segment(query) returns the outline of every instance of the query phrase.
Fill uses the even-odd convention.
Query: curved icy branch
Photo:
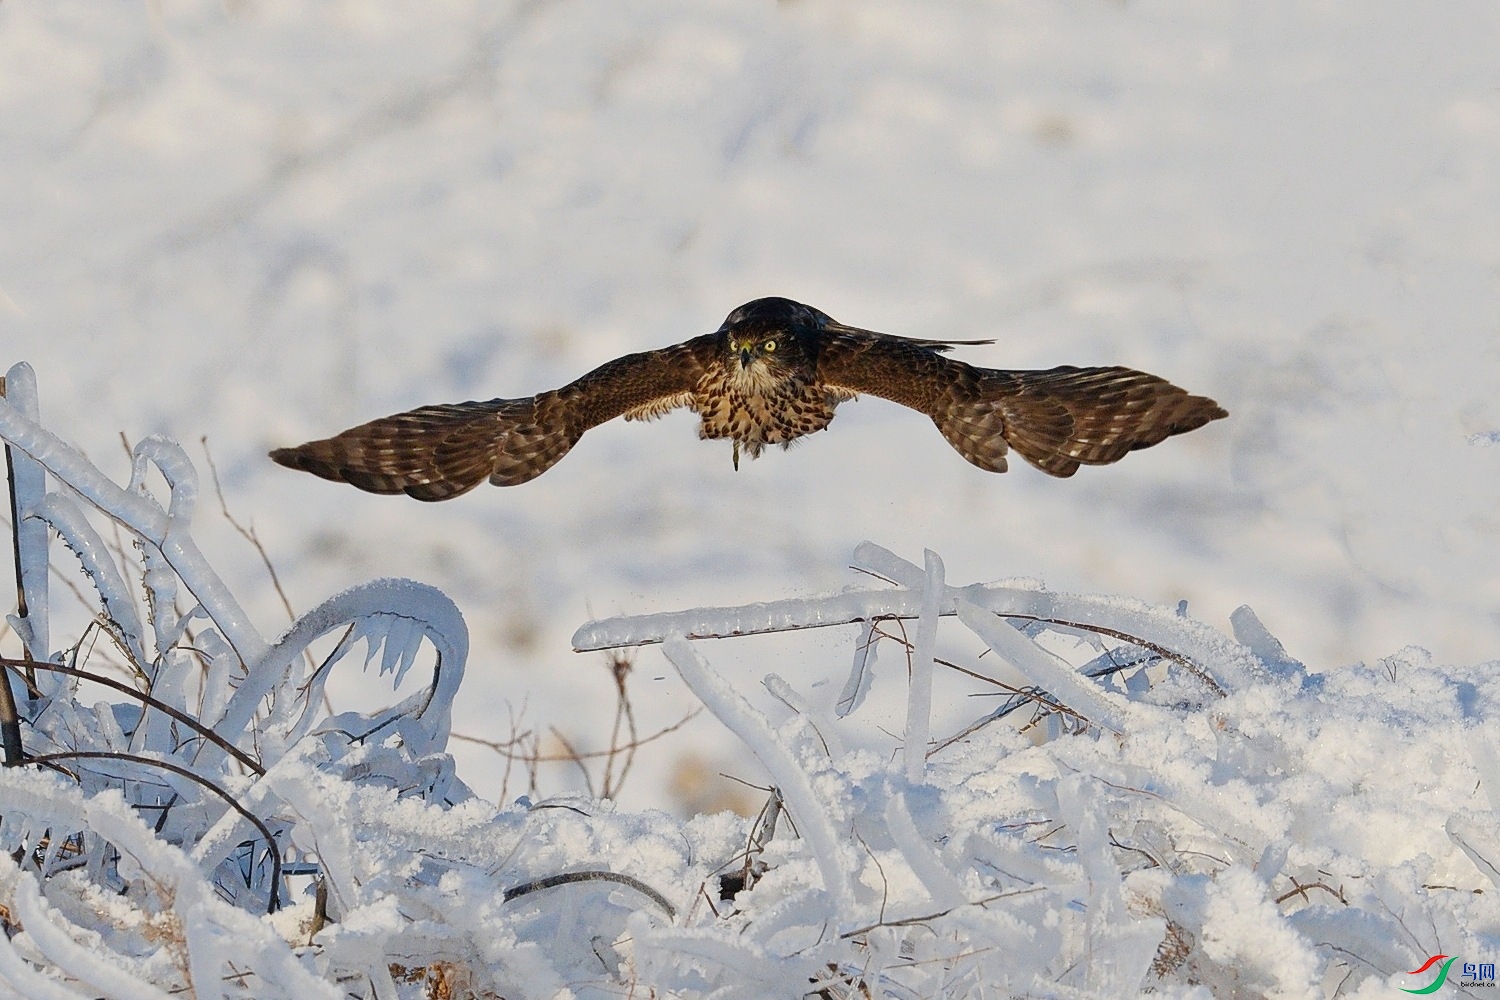
[[[395,707],[374,720],[377,727],[398,713],[424,721],[432,747],[418,750],[437,749],[447,737],[451,707],[462,678],[468,650],[468,631],[461,612],[445,594],[433,587],[410,580],[380,579],[346,590],[303,615],[248,669],[246,677],[212,728],[232,740],[249,727],[262,700],[284,682],[308,645],[329,632],[383,615],[407,623],[435,646],[437,657],[432,684],[426,692]],[[332,661],[306,679],[307,688],[299,700],[302,709],[297,719],[284,720],[286,741],[297,739],[309,729]],[[408,642],[398,659],[408,666],[416,643]],[[370,640],[387,640],[386,634],[370,629]],[[347,651],[347,644],[341,644],[340,653]]]

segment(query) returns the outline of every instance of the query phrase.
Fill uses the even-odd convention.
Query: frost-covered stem
[[[87,985],[91,995],[105,995],[123,1000],[170,1000],[171,995],[137,978],[124,969],[109,962],[100,951],[81,942],[75,925],[51,906],[43,896],[37,881],[27,873],[17,880],[11,900],[11,917],[24,928],[34,946],[55,968]]]
[[[186,530],[174,530],[174,522],[155,500],[133,494],[110,481],[80,453],[5,401],[0,399],[0,436],[74,488],[78,493],[159,550],[244,662],[253,663],[264,656],[267,646],[225,584],[208,563]]]
[[[752,750],[770,775],[772,782],[779,790],[822,875],[825,889],[831,898],[833,912],[846,912],[852,904],[849,874],[840,860],[840,840],[830,821],[827,807],[820,799],[804,769],[790,750],[777,736],[767,719],[710,669],[685,637],[673,636],[664,641],[663,650],[690,689],[716,717]]]
[[[1465,854],[1480,872],[1496,887],[1500,889],[1500,843],[1492,829],[1474,821],[1474,817],[1469,815],[1453,814],[1447,821],[1444,828],[1449,837]]]
[[[268,897],[268,913],[274,913],[279,907],[279,896],[282,877],[282,866],[279,847],[268,827],[223,788],[194,771],[165,759],[115,751],[62,751],[28,758],[27,763],[44,764],[73,759],[111,760],[134,763],[162,769],[185,778],[212,792],[256,828],[268,845],[268,852],[272,867],[272,876]]]
[[[941,558],[931,550],[925,550],[925,576],[915,644],[912,651],[904,747],[905,776],[912,784],[920,784],[924,778],[927,749],[930,734],[931,692],[938,619],[945,591],[944,568]]]

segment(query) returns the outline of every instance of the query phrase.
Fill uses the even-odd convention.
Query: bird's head
[[[757,381],[781,381],[808,367],[807,346],[827,317],[815,309],[783,298],[763,298],[744,304],[729,314],[721,328],[726,366],[740,377]]]

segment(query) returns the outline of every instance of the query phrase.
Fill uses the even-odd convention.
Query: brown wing
[[[404,493],[423,501],[439,501],[467,492],[486,479],[498,486],[516,485],[536,477],[556,463],[589,428],[620,415],[635,412],[655,412],[686,403],[704,371],[717,355],[717,336],[710,334],[664,349],[624,356],[609,362],[564,387],[531,397],[428,406],[365,423],[331,438],[270,452],[270,457],[279,464],[380,494]]]
[[[1154,375],[1122,367],[1082,368],[1066,366],[1044,371],[1008,371],[977,368],[936,353],[948,347],[831,325],[823,331],[816,363],[820,381],[837,392],[870,393],[928,414],[952,446],[968,461],[989,471],[1005,472],[1009,447],[1046,473],[1060,477],[1071,476],[1081,466],[1114,463],[1130,451],[1154,445],[1169,436],[1192,430],[1228,414],[1212,400],[1191,394]]]

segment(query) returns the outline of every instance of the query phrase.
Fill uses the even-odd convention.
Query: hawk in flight
[[[1228,414],[1211,399],[1190,394],[1158,377],[1123,367],[1060,367],[1035,372],[983,369],[943,356],[954,347],[994,341],[928,341],[884,334],[843,325],[817,309],[780,297],[756,299],[732,311],[718,330],[670,347],[618,357],[561,388],[529,397],[426,406],[364,424],[329,438],[269,453],[279,464],[380,494],[405,493],[422,501],[439,501],[464,493],[486,480],[501,487],[525,483],[557,463],[588,429],[621,415],[628,420],[649,420],[677,407],[689,407],[701,417],[700,438],[731,438],[736,469],[742,452],[755,459],[766,445],[783,445],[828,426],[838,405],[867,392],[927,415],[963,458],[986,471],[1005,472],[1010,448],[1050,476],[1069,477],[1082,465],[1102,465]]]

